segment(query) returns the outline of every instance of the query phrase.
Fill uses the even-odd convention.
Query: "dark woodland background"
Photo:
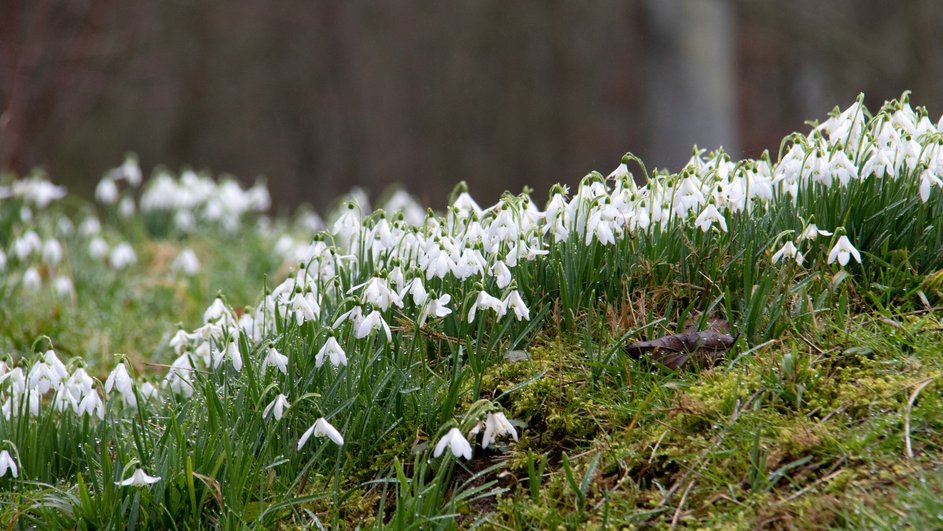
[[[137,0],[0,0],[0,169],[24,173],[39,165],[74,191],[89,195],[101,172],[120,163],[128,150],[138,152],[146,174],[156,164],[233,173],[246,183],[264,175],[281,209],[308,202],[320,208],[355,184],[376,195],[391,183],[400,183],[426,203],[440,208],[454,183],[465,178],[478,200],[492,202],[503,190],[534,186],[539,199],[554,182],[574,184],[589,170],[611,171],[625,151],[632,151],[654,166],[676,169],[690,156],[692,143],[709,149],[721,145],[738,156],[756,156],[765,148],[776,150],[783,135],[864,93],[871,108],[907,89],[937,117],[943,109],[943,6],[935,0],[910,1],[842,0],[827,1],[673,0],[568,2],[560,0],[389,1]]]

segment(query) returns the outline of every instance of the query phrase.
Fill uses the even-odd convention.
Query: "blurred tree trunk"
[[[734,39],[735,26],[734,7],[728,0],[647,0],[646,6],[653,42],[649,43],[647,91],[646,99],[650,137],[648,141],[648,156],[655,165],[677,170],[690,158],[691,148],[696,143],[701,147],[711,149],[721,146],[729,153],[738,154],[735,56]]]

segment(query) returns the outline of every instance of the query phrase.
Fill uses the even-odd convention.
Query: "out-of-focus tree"
[[[234,173],[247,181],[264,174],[281,205],[310,202],[319,207],[356,184],[378,193],[391,182],[400,182],[429,204],[440,206],[453,183],[465,178],[482,201],[495,200],[501,191],[529,185],[541,192],[556,181],[574,184],[590,169],[611,170],[629,149],[654,166],[675,168],[689,156],[691,142],[708,149],[721,144],[743,157],[777,146],[782,135],[865,92],[871,107],[912,87],[915,99],[939,113],[943,104],[942,13],[933,0],[893,3],[870,0],[767,2],[760,0],[703,0],[566,2],[562,0],[497,0],[369,2],[226,0],[0,0],[0,168],[24,172],[39,164],[77,191],[88,190],[102,170],[120,162],[127,151],[137,151],[146,168],[159,164]],[[687,5],[688,11],[673,15],[671,5]]]

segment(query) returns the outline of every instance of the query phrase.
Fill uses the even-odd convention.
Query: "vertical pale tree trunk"
[[[738,154],[735,55],[735,16],[733,3],[727,0],[648,0],[646,5],[653,42],[648,43],[649,59],[645,102],[650,135],[646,154],[654,165],[676,171],[690,158],[692,146],[713,149],[721,146],[729,153]]]

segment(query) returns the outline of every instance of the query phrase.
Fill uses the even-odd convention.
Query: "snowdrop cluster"
[[[509,436],[515,441],[519,440],[517,430],[511,422],[491,401],[482,400],[472,405],[466,420],[471,420],[473,423],[471,428],[465,436],[458,427],[452,427],[438,441],[433,452],[433,458],[439,458],[448,449],[455,458],[462,457],[469,461],[472,457],[472,442],[483,429],[481,444],[482,449],[486,449],[495,443],[497,438]]]
[[[15,416],[28,415],[34,417],[39,415],[44,407],[60,413],[71,413],[79,417],[90,417],[102,420],[105,414],[105,401],[117,395],[119,402],[132,409],[137,403],[137,395],[149,400],[157,398],[156,389],[150,382],[139,386],[132,380],[124,364],[118,364],[105,382],[103,399],[101,383],[94,380],[81,366],[70,370],[53,350],[48,350],[27,369],[19,367],[11,368],[0,362],[0,414],[8,421]]]
[[[202,325],[191,331],[179,330],[167,344],[174,357],[159,390],[136,385],[121,364],[111,374],[103,389],[130,408],[138,397],[172,393],[182,398],[192,397],[197,370],[237,377],[248,363],[263,378],[279,382],[291,377],[291,360],[276,347],[285,329],[299,330],[315,342],[314,368],[341,379],[354,352],[391,344],[419,333],[441,333],[447,323],[466,331],[501,323],[530,321],[532,301],[528,301],[521,270],[563,247],[606,249],[639,235],[652,239],[680,227],[702,238],[729,233],[734,214],[748,216],[779,205],[796,205],[799,197],[874,179],[910,182],[921,202],[938,201],[943,190],[943,120],[933,124],[924,110],[914,110],[905,99],[870,117],[860,101],[836,112],[806,135],[794,135],[777,163],[767,156],[734,162],[726,153],[697,151],[678,173],[656,172],[641,184],[629,170],[630,155],[608,176],[589,174],[572,191],[557,184],[543,210],[527,195],[504,195],[496,204],[483,208],[462,188],[442,216],[424,210],[407,193],[396,192],[374,212],[363,194],[355,194],[324,222],[314,214],[303,223],[322,230],[310,242],[283,235],[273,247],[297,266],[253,307],[237,313],[218,297],[204,313]],[[140,200],[143,212],[168,211],[179,229],[191,230],[200,219],[236,229],[244,213],[265,211],[269,206],[268,191],[260,184],[245,191],[233,181],[217,182],[188,170],[176,178],[165,171],[150,180]],[[28,371],[3,369],[4,416],[24,409],[17,400],[35,400],[24,407],[31,413],[40,409],[40,396],[54,392],[53,407],[102,418],[102,396],[81,368],[68,374],[52,353]],[[803,267],[816,257],[820,242],[828,241],[820,260],[843,267],[866,260],[842,226],[817,226],[814,220],[804,220],[801,227],[777,238],[768,249],[771,263]],[[438,441],[433,454],[472,457],[470,439],[483,430],[482,447],[487,448],[500,436],[518,437],[514,426],[498,411],[490,411],[465,434],[453,427]],[[78,228],[91,256],[106,259],[117,269],[135,262],[134,250],[122,243],[112,247],[101,237],[99,221],[89,217]],[[118,199],[112,184],[141,178],[135,162],[126,163],[105,177],[96,194],[104,204]],[[14,258],[37,255],[55,261],[57,252],[26,232],[11,247]],[[302,449],[311,436],[324,436],[338,445],[345,443],[342,434],[322,417],[300,436],[297,448]],[[279,422],[297,398],[277,393],[262,413],[265,418]],[[0,190],[0,198],[17,194],[37,205],[57,198],[56,190],[34,183],[39,192]],[[194,252],[185,249],[171,267],[190,276],[200,268]]]
[[[243,189],[235,180],[227,179],[217,181],[208,176],[198,174],[191,170],[184,170],[177,179],[167,171],[161,171],[150,179],[141,197],[140,206],[142,211],[147,212],[161,211],[171,214],[175,227],[185,232],[193,231],[201,221],[217,224],[233,232],[239,228],[243,214],[251,212],[261,213],[268,210],[271,203],[270,194],[265,184],[260,182],[247,189]]]

